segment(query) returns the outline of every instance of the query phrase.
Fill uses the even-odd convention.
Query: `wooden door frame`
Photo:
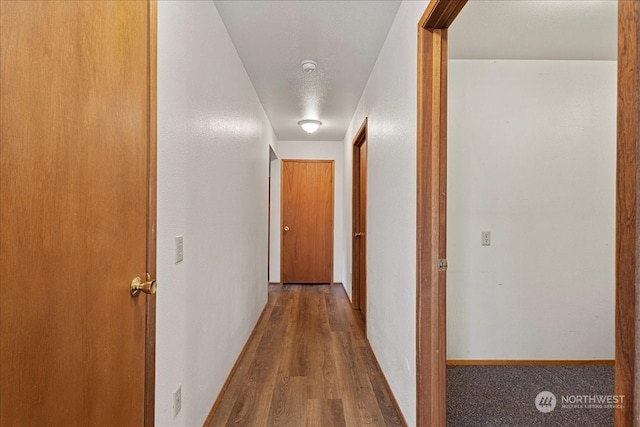
[[[361,207],[358,198],[360,194],[360,170],[361,166],[360,159],[360,147],[367,141],[368,133],[368,118],[366,117],[353,140],[352,147],[353,152],[352,163],[352,237],[352,276],[356,271],[356,252],[359,256],[359,248],[357,252],[356,247],[357,241],[355,235],[361,211]],[[358,270],[358,280],[352,280],[352,309],[361,309],[360,287],[361,283]],[[357,262],[359,267],[359,259]]]
[[[417,283],[416,310],[416,360],[417,426],[446,426],[446,291],[445,286],[446,274],[438,269],[438,260],[446,258],[446,141],[447,119],[447,29],[465,4],[467,0],[431,0],[418,25],[418,61],[417,182],[416,277]]]
[[[616,205],[616,245],[615,356],[615,394],[625,396],[625,407],[614,411],[614,426],[640,426],[640,407],[638,385],[640,381],[640,337],[637,332],[640,325],[639,277],[640,269],[639,251],[640,247],[639,219],[640,159],[640,2],[618,0],[618,11],[617,146]]]
[[[280,164],[280,249],[280,285],[284,284],[283,280],[284,252],[284,194],[284,168],[283,166],[285,162],[314,163],[330,163],[332,167],[331,203],[331,222],[330,226],[331,230],[331,240],[330,244],[331,254],[330,268],[331,274],[329,284],[333,284],[334,276],[334,258],[335,254],[334,247],[335,241],[334,237],[335,227],[335,187],[336,183],[335,178],[335,160],[331,159],[281,159]]]
[[[468,0],[431,0],[418,24],[418,104],[417,141],[417,296],[416,316],[417,426],[446,425],[446,274],[438,269],[438,260],[446,257],[446,180],[447,106],[447,30]],[[625,408],[614,411],[614,426],[640,426],[640,399],[636,399],[640,373],[640,336],[636,333],[640,323],[640,232],[640,196],[640,27],[640,2],[618,0],[618,71],[616,209],[615,394],[625,396]]]
[[[147,225],[147,271],[152,278],[157,278],[156,244],[157,240],[157,22],[157,0],[148,0],[148,82],[149,86],[148,95],[148,129],[149,133],[148,148],[148,191],[147,210],[148,214]],[[153,427],[155,423],[155,370],[156,348],[156,295],[145,295],[145,356],[144,393],[144,427]],[[138,355],[130,355],[134,358]]]

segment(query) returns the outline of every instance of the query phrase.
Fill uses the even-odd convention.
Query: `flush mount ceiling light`
[[[314,133],[322,124],[322,122],[318,120],[302,120],[297,123],[302,127],[302,128],[305,132],[310,133]]]
[[[307,59],[309,60],[304,60],[301,62],[302,70],[307,73],[310,73],[314,71],[317,67],[317,62],[312,60]]]

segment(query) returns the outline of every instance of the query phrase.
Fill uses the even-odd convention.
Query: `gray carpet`
[[[531,427],[535,426],[606,427],[613,426],[613,409],[603,400],[614,393],[614,366],[449,366],[447,370],[447,426],[452,427],[479,427],[500,426]],[[541,391],[548,391],[554,394],[555,408],[550,411],[553,398],[548,395],[539,403],[540,408],[549,412],[541,412],[536,405],[536,398]],[[601,403],[592,403],[598,399]]]

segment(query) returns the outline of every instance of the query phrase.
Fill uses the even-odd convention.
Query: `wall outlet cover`
[[[481,245],[484,246],[490,246],[491,244],[491,232],[489,231],[481,231]]]

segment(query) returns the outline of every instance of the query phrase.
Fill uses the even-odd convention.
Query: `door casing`
[[[364,320],[366,321],[366,235],[367,230],[366,217],[366,213],[367,187],[366,183],[367,171],[367,158],[366,154],[367,144],[367,136],[368,118],[365,118],[353,141],[353,151],[352,204],[353,208],[352,213],[352,270],[353,274],[352,283],[352,307],[360,311]],[[361,156],[364,149],[365,156]],[[355,233],[363,233],[358,235]]]

